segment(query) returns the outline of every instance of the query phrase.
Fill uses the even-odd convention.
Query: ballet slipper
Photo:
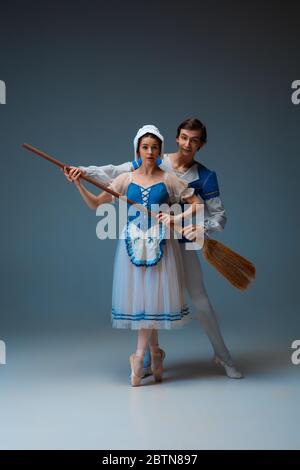
[[[242,373],[236,368],[234,364],[230,364],[232,365],[226,363],[217,356],[214,356],[214,361],[217,365],[221,365],[224,369],[226,373],[227,377],[234,379],[240,379],[244,377]]]
[[[140,357],[135,354],[132,354],[129,358],[130,363],[131,367],[131,385],[134,386],[139,386],[143,377],[145,376],[143,365],[143,358]]]
[[[165,353],[162,349],[158,349],[157,352],[151,352],[151,367],[152,373],[156,382],[160,382],[162,381],[163,369],[163,361],[165,357]]]

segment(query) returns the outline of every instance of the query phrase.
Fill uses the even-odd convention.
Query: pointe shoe
[[[151,353],[151,370],[153,375],[156,382],[160,382],[162,381],[163,367],[163,361],[165,357],[165,353],[162,349],[158,349],[158,352],[154,353]]]
[[[136,354],[132,354],[129,358],[130,363],[131,367],[131,385],[134,386],[139,386],[143,377],[144,377],[143,358],[139,358],[141,357],[134,355]]]
[[[244,378],[243,374],[233,365],[235,364],[230,365],[226,363],[217,356],[214,356],[214,362],[218,365],[220,365],[225,368],[224,369],[228,377],[234,379],[240,379]]]

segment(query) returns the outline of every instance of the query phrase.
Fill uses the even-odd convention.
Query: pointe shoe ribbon
[[[165,357],[165,352],[161,349],[159,349],[158,352],[152,353],[151,351],[151,367],[152,373],[156,382],[160,382],[162,381],[163,367],[163,361]]]

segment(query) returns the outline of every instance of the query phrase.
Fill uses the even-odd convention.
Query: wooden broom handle
[[[120,194],[103,184],[88,176],[81,174],[80,178],[81,178],[92,184],[116,197],[125,201],[131,205],[136,205],[139,210],[146,212],[153,217],[156,217],[157,214],[151,211],[144,206],[130,199],[126,198]],[[52,156],[29,144],[23,142],[22,147],[35,154],[49,161],[64,170],[64,168],[70,169],[70,166],[63,163]],[[182,227],[173,223],[173,227],[178,233],[182,233]]]
[[[52,156],[29,144],[25,143],[21,145],[22,147],[47,160],[54,164],[63,169],[65,168],[70,169],[70,166],[63,163]],[[124,196],[113,190],[107,186],[101,183],[90,177],[85,175],[81,173],[80,179],[81,178],[103,190],[109,193],[115,197],[120,199],[125,200]],[[156,217],[156,214],[148,209],[144,206],[130,199],[126,198],[126,202],[127,202],[131,205],[137,205],[139,209],[143,210],[153,217]]]

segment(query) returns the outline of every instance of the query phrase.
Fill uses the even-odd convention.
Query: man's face
[[[193,157],[198,150],[202,147],[203,143],[201,139],[202,131],[200,130],[191,130],[181,129],[180,134],[176,139],[177,145],[178,143],[179,151],[184,155]]]

